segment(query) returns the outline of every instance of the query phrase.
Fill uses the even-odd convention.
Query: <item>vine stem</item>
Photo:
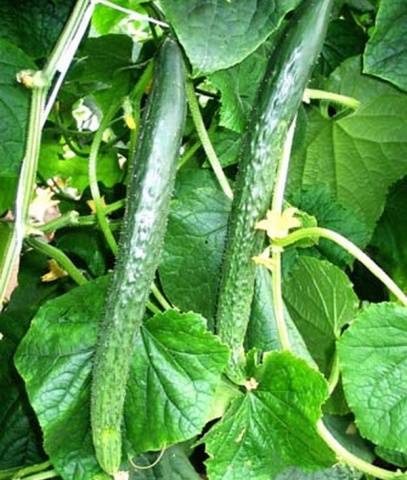
[[[361,102],[354,98],[339,94],[322,90],[316,89],[305,89],[303,100],[309,103],[310,99],[328,100],[334,103],[340,104],[352,109],[355,110],[359,108],[361,104]]]
[[[282,294],[282,283],[281,262],[282,248],[278,247],[272,247],[272,263],[273,267],[272,274],[272,290],[274,311],[278,333],[280,340],[281,346],[283,350],[290,350],[290,344],[288,332],[284,316],[284,306]],[[281,158],[278,166],[276,182],[273,193],[272,206],[272,210],[280,214],[283,208],[285,187],[288,174],[289,163],[294,135],[296,122],[295,116],[288,131]]]
[[[338,233],[328,229],[319,227],[311,227],[297,230],[288,235],[283,239],[274,241],[275,244],[284,247],[292,244],[304,238],[317,237],[325,238],[332,241],[340,246],[361,263],[376,277],[385,285],[388,289],[403,305],[407,306],[407,297],[397,284],[367,255],[353,243]]]
[[[15,219],[14,226],[8,246],[4,254],[0,276],[0,310],[5,300],[5,296],[13,273],[13,268],[20,254],[25,234],[25,228],[29,213],[29,207],[34,186],[41,140],[41,116],[45,101],[46,95],[46,89],[42,87],[33,89],[31,100],[30,114],[28,126],[28,134],[26,152],[23,161],[18,184],[15,205]]]
[[[59,474],[54,470],[49,470],[42,472],[38,473],[22,478],[21,480],[45,480],[53,478],[59,477]],[[18,477],[15,478],[19,480],[21,479]]]
[[[0,479],[4,480],[7,479],[18,479],[26,476],[30,474],[41,472],[47,469],[51,464],[48,460],[39,464],[30,465],[30,466],[5,470],[0,471]]]
[[[322,420],[317,421],[317,431],[320,436],[332,450],[336,453],[338,460],[343,462],[352,467],[358,470],[381,480],[389,480],[396,479],[404,474],[400,472],[396,472],[384,469],[371,464],[358,457],[350,452],[341,445],[326,427]]]
[[[208,133],[204,124],[199,105],[194,89],[192,81],[188,80],[186,84],[186,93],[191,115],[199,138],[201,142],[210,164],[221,187],[226,196],[231,200],[233,197],[233,193],[228,180],[223,170],[217,155],[210,140]]]
[[[89,282],[82,273],[73,263],[65,253],[59,249],[41,240],[32,237],[26,239],[26,243],[30,246],[36,250],[57,261],[58,263],[78,285],[83,285]]]
[[[106,208],[100,194],[97,178],[97,160],[100,148],[103,138],[103,134],[120,107],[115,103],[104,116],[96,133],[92,142],[89,155],[88,172],[89,184],[97,218],[101,229],[106,241],[114,255],[117,256],[118,250],[118,246],[116,241],[110,228],[106,213]]]

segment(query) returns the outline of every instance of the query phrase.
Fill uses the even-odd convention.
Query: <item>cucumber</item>
[[[218,300],[217,315],[217,333],[233,349],[229,374],[240,382],[244,379],[242,369],[244,359],[243,343],[250,315],[250,308],[254,290],[255,266],[252,257],[260,253],[264,243],[264,233],[255,230],[255,223],[263,218],[270,205],[277,166],[280,158],[288,129],[298,109],[314,63],[322,48],[326,32],[333,0],[304,0],[291,19],[269,63],[266,74],[258,93],[240,153],[239,171],[236,182],[234,199],[230,216],[224,264]]]
[[[152,90],[141,125],[138,142],[134,158],[130,160],[130,172],[126,207],[117,262],[113,274],[99,331],[93,367],[91,405],[91,421],[93,441],[98,462],[107,473],[113,475],[119,470],[122,456],[121,441],[121,430],[126,387],[135,338],[139,331],[154,275],[158,265],[166,227],[170,199],[173,189],[186,112],[185,79],[185,68],[182,54],[177,44],[170,38],[162,44],[156,64]]]

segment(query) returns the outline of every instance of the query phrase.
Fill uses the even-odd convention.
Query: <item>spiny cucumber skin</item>
[[[217,329],[219,336],[232,348],[232,358],[229,374],[239,381],[243,379],[241,370],[244,359],[243,342],[250,315],[250,307],[254,291],[255,267],[252,257],[259,254],[264,242],[264,234],[256,231],[255,224],[265,216],[267,210],[270,206],[278,161],[280,160],[288,128],[299,106],[314,63],[321,51],[333,2],[332,0],[304,0],[295,16],[291,19],[286,32],[271,59],[254,107],[240,154],[240,164],[229,223],[224,265],[218,301],[217,316]]]
[[[128,189],[126,209],[121,235],[119,252],[107,298],[104,314],[100,327],[93,369],[91,404],[91,420],[93,441],[98,462],[107,473],[113,475],[119,470],[122,456],[121,439],[121,430],[126,387],[135,338],[139,331],[150,289],[158,264],[165,232],[171,195],[173,190],[178,157],[186,114],[185,69],[182,54],[177,44],[168,38],[161,48],[157,62],[152,91],[141,126],[135,158],[131,160],[131,173]]]

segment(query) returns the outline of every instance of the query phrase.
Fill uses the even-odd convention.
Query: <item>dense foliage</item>
[[[106,480],[110,478],[149,480],[343,480],[406,479],[407,457],[407,295],[407,101],[407,3],[400,0],[126,0],[92,2],[88,0],[2,0],[0,10],[0,479]],[[107,468],[99,453],[107,439],[96,428],[110,403],[109,389],[116,406],[112,412],[121,445],[115,451],[120,470]],[[180,68],[172,75],[159,53],[168,36],[181,47]],[[95,372],[93,359],[105,341],[115,368]],[[155,214],[160,228],[149,236],[149,222]],[[184,121],[184,99],[189,105],[183,132],[175,132]],[[312,9],[325,8],[326,17],[312,17]],[[91,410],[104,393],[102,410]],[[147,256],[150,266],[146,275],[143,261]],[[182,98],[174,98],[171,83]],[[174,169],[164,163],[174,158]],[[121,378],[123,390],[114,387]]]

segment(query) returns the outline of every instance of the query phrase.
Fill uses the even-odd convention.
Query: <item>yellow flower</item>
[[[49,272],[48,272],[41,277],[42,282],[51,282],[63,277],[67,276],[67,274],[59,265],[54,259],[52,259],[48,261],[49,268]]]
[[[290,229],[294,228],[301,227],[301,221],[294,216],[298,210],[293,207],[289,207],[280,214],[276,212],[271,210],[267,211],[266,218],[256,223],[256,228],[260,230],[265,230],[267,234],[270,239],[283,238],[288,235]]]

